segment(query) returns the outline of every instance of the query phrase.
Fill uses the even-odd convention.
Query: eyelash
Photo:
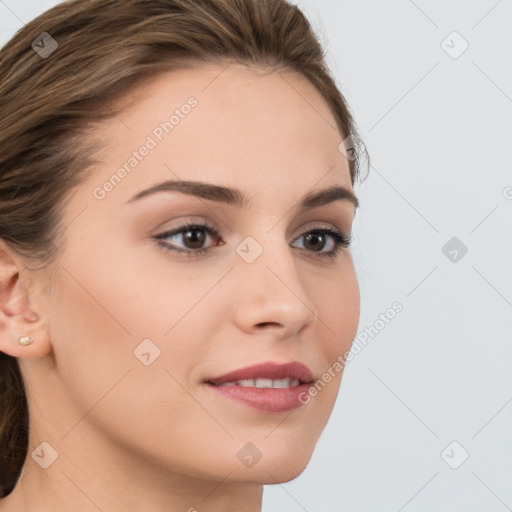
[[[198,257],[211,249],[205,248],[195,250],[178,248],[163,242],[161,240],[190,231],[200,230],[204,231],[214,238],[219,238],[219,233],[217,229],[205,223],[186,223],[170,231],[165,232],[153,237],[164,250],[186,255],[187,258],[191,258]],[[335,246],[333,250],[326,253],[315,253],[321,258],[326,258],[331,261],[335,259],[342,247],[348,248],[353,240],[351,233],[347,236],[335,229],[327,227],[328,228],[314,228],[307,231],[294,240],[294,242],[308,234],[314,233],[316,234],[329,235],[333,238]]]

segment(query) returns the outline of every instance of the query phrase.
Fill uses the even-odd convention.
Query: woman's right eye
[[[215,228],[206,224],[201,224],[193,223],[180,226],[170,231],[165,232],[156,236],[155,239],[159,241],[159,245],[165,250],[187,255],[187,257],[192,257],[203,254],[209,250],[209,248],[195,247],[193,245],[203,245],[207,236],[200,233],[205,233],[211,237],[220,238],[219,233]],[[174,239],[180,237],[187,243],[192,244],[192,247],[181,248],[167,242],[163,242],[162,240]]]

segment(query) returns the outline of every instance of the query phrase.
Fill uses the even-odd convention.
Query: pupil
[[[197,230],[190,230],[186,232],[185,236],[186,242],[190,242],[194,245],[190,248],[200,248],[202,244],[203,246],[204,240],[204,232],[201,230],[195,229]],[[200,235],[198,236],[194,236],[198,233],[200,233]]]
[[[320,239],[321,243],[320,242],[321,247],[317,250],[322,250],[325,241],[323,239],[323,234],[313,233],[311,233],[306,236],[306,244],[309,244],[311,240],[312,242],[313,247]]]

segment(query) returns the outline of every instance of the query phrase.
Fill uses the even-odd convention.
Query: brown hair
[[[111,107],[115,99],[122,99],[132,87],[158,73],[200,62],[221,63],[237,62],[277,69],[295,70],[306,77],[322,95],[333,113],[340,135],[352,138],[357,154],[366,154],[356,132],[352,116],[325,63],[323,50],[303,13],[285,0],[68,0],[51,9],[22,28],[0,51],[0,236],[13,250],[39,264],[51,262],[57,251],[59,237],[63,231],[59,215],[65,199],[94,162],[96,146],[89,136],[94,123],[117,114]],[[0,352],[0,498],[9,494],[16,484],[28,450],[28,406],[22,377],[16,359]],[[349,159],[352,184],[358,177],[358,159]],[[58,43],[54,53],[47,53],[56,45],[41,33],[47,33]]]

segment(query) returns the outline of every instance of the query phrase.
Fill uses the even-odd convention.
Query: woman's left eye
[[[220,240],[219,232],[214,227],[207,224],[200,224],[194,223],[180,226],[175,229],[156,235],[154,238],[163,249],[186,255],[188,257],[196,257],[210,250],[209,246],[205,248],[203,246],[208,236]],[[301,249],[309,250],[307,246],[312,247],[311,252],[317,253],[321,257],[326,257],[332,260],[337,256],[337,254],[342,247],[348,248],[352,240],[352,234],[347,236],[335,229],[329,227],[327,228],[315,228],[307,231],[297,238],[294,242],[304,239]],[[181,248],[175,245],[175,241],[180,238],[185,246]],[[321,252],[326,245],[330,245],[330,249],[325,252]],[[314,247],[322,246],[318,250]],[[173,244],[168,241],[173,239]]]

